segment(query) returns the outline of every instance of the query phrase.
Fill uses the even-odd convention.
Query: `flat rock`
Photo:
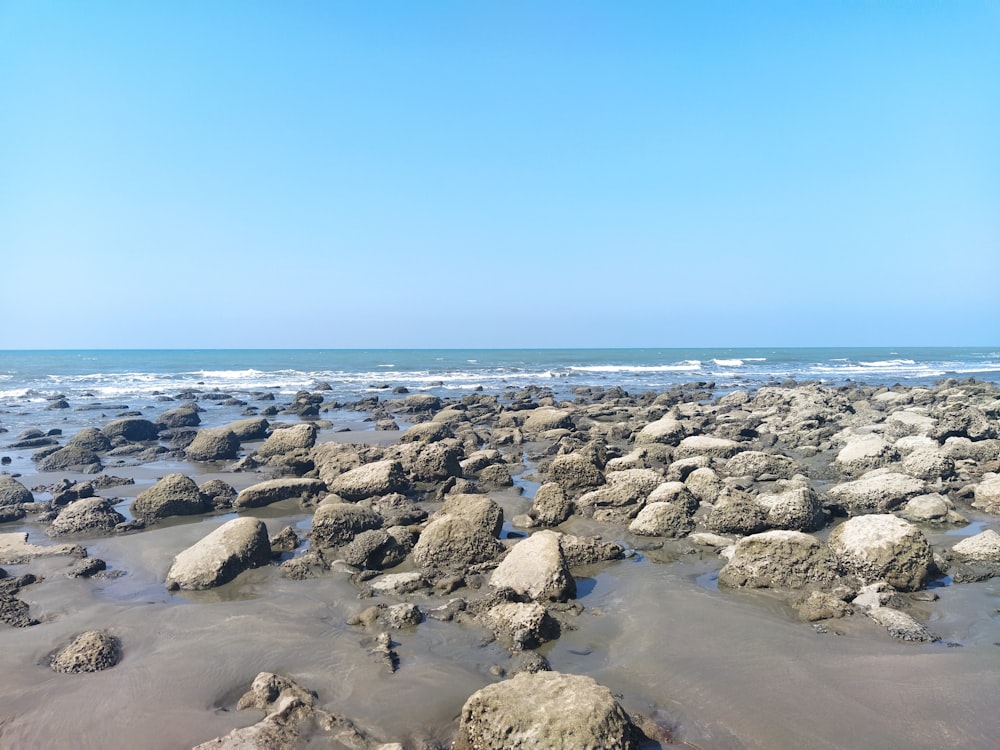
[[[348,471],[332,480],[330,484],[330,491],[349,501],[356,501],[371,497],[406,491],[408,484],[402,465],[398,461],[382,460],[363,465]]]
[[[320,479],[287,477],[263,481],[250,486],[240,491],[233,502],[233,507],[238,509],[247,508],[263,507],[280,501],[297,498],[306,499],[317,497],[326,492],[326,484]]]
[[[490,586],[497,588],[509,588],[534,600],[565,601],[575,596],[576,590],[575,580],[570,573],[560,543],[560,533],[543,530],[515,544],[490,577]]]
[[[781,588],[796,589],[812,583],[830,583],[837,578],[837,561],[825,544],[811,535],[796,531],[784,530],[772,530],[745,537],[737,543],[731,557],[719,574],[719,585],[735,588]]]
[[[874,471],[856,480],[832,486],[827,493],[829,500],[853,515],[872,513],[885,513],[901,506],[909,499],[923,493],[926,489],[923,481],[902,473]]]
[[[0,564],[24,564],[37,557],[64,556],[86,557],[86,550],[78,545],[68,544],[44,545],[36,545],[28,542],[28,533],[24,532],[0,533]]]
[[[238,518],[227,522],[210,533],[198,542],[177,555],[167,575],[166,582],[168,587],[194,590],[211,588],[229,582],[246,569],[267,564],[272,556],[266,525],[257,518]]]

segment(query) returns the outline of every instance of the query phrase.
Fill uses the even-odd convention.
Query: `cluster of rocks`
[[[606,690],[583,678],[545,673],[550,667],[534,650],[559,635],[584,608],[576,599],[574,569],[627,556],[629,547],[721,555],[718,583],[724,590],[765,588],[780,591],[809,622],[862,614],[897,638],[921,642],[935,639],[908,611],[911,595],[949,572],[955,582],[982,580],[1000,573],[1000,535],[991,529],[948,546],[932,545],[929,534],[967,524],[967,514],[1000,514],[1000,390],[986,383],[948,381],[935,388],[786,385],[712,396],[701,384],[632,397],[620,389],[581,389],[573,401],[558,402],[544,389],[532,387],[500,397],[479,392],[453,401],[420,394],[382,401],[374,397],[348,407],[369,411],[384,428],[398,417],[411,424],[391,445],[318,440],[322,393],[299,393],[287,412],[308,421],[286,426],[255,419],[220,428],[198,430],[182,449],[191,461],[235,461],[229,469],[261,472],[269,477],[238,492],[218,480],[200,485],[180,473],[164,477],[137,496],[130,509],[137,522],[128,525],[103,498],[82,495],[58,507],[49,525],[51,535],[135,530],[169,516],[227,512],[241,513],[177,556],[165,580],[170,589],[199,589],[222,585],[249,568],[270,564],[302,541],[291,528],[272,538],[252,509],[291,500],[312,517],[308,549],[280,563],[281,575],[296,580],[347,571],[363,597],[385,598],[351,618],[373,654],[394,670],[401,665],[390,631],[419,627],[426,618],[480,626],[518,658],[514,678],[486,689],[464,708],[456,748],[527,747],[559,726],[538,727],[537,708],[552,699],[544,716],[571,715],[581,744],[554,747],[634,747],[638,731]],[[200,423],[196,407],[186,406],[164,413],[158,423],[131,416],[74,436],[64,448],[44,444],[39,460],[85,472],[101,465],[100,455],[160,440],[166,431],[190,429]],[[503,539],[504,511],[491,495],[527,470],[539,485],[528,512],[509,521],[524,532]],[[604,523],[616,541],[574,536],[556,528],[576,514]],[[30,502],[10,480],[0,484],[0,509]],[[455,592],[464,593],[435,608],[420,604]],[[308,704],[296,697],[294,711]]]

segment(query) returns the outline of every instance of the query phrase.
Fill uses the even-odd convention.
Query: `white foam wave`
[[[745,362],[741,359],[714,359],[712,360],[717,366],[724,367],[741,367]]]
[[[646,373],[688,371],[700,370],[703,364],[698,360],[686,360],[679,363],[668,365],[642,366],[630,365],[603,365],[581,366],[571,366],[569,370],[580,372],[621,373]]]
[[[875,368],[886,368],[897,367],[903,365],[912,365],[916,364],[914,360],[910,359],[896,359],[892,360],[884,360],[867,362],[865,361],[858,361],[860,366]]]

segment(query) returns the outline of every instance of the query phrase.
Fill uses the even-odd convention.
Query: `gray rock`
[[[201,429],[186,449],[185,453],[188,459],[195,461],[216,461],[233,459],[238,456],[240,448],[240,441],[234,432],[227,428]]]
[[[668,502],[683,508],[689,515],[693,514],[698,510],[700,503],[698,499],[682,481],[667,481],[657,486],[647,497],[647,504],[659,502]]]
[[[684,424],[672,416],[666,415],[655,421],[647,424],[635,435],[635,444],[660,443],[675,446],[679,444],[686,434],[686,430]]]
[[[750,476],[755,479],[763,475],[773,475],[778,478],[789,479],[797,472],[794,460],[784,455],[771,454],[759,451],[743,451],[730,458],[726,463],[726,473],[733,477]]]
[[[113,509],[111,501],[100,497],[91,497],[76,501],[64,507],[53,521],[47,532],[51,536],[59,536],[84,533],[108,533],[114,530],[116,526],[126,520],[124,516]]]
[[[569,411],[550,407],[541,407],[531,412],[522,426],[525,431],[535,433],[558,429],[574,429],[575,425]]]
[[[481,525],[462,516],[445,513],[435,517],[421,533],[413,551],[414,563],[423,568],[437,568],[463,571],[471,565],[485,562],[495,559],[503,551],[503,547],[497,538]]]
[[[902,461],[902,467],[904,472],[918,479],[930,481],[951,476],[955,470],[954,460],[939,448],[921,447],[914,450],[904,457]]]
[[[80,634],[53,655],[50,661],[51,669],[56,672],[65,673],[97,672],[112,668],[119,663],[122,657],[122,649],[120,640],[106,631],[100,630],[92,630]]]
[[[261,507],[285,500],[292,499],[299,499],[306,500],[318,497],[326,492],[326,486],[324,482],[318,479],[287,477],[260,482],[250,486],[239,492],[233,504],[236,509]]]
[[[645,503],[647,496],[662,483],[663,477],[652,469],[627,469],[608,473],[605,485],[582,495],[576,501],[576,507],[582,509],[591,509],[605,507],[618,507]]]
[[[8,475],[0,475],[0,506],[6,506],[19,505],[25,503],[34,503],[34,497],[30,490],[14,478]]]
[[[194,590],[211,588],[228,582],[247,569],[264,565],[270,561],[271,551],[267,528],[261,520],[252,518],[237,518],[227,522],[176,556],[166,578],[167,587]]]
[[[265,439],[268,435],[270,425],[267,419],[263,418],[250,418],[230,423],[228,427],[237,437],[239,441],[252,441]]]
[[[197,407],[190,405],[186,405],[165,411],[161,414],[157,421],[157,426],[161,429],[173,429],[198,426],[201,421]]]
[[[727,459],[732,457],[746,447],[735,441],[730,439],[704,435],[687,436],[680,441],[674,454],[676,459],[681,459],[699,455],[712,458]]]
[[[560,542],[560,534],[544,529],[515,544],[491,576],[490,585],[495,588],[509,588],[534,600],[564,602],[576,595],[575,581],[568,568]]]
[[[178,515],[191,515],[206,512],[208,508],[196,483],[188,477],[178,473],[174,473],[161,478],[151,487],[139,493],[131,505],[131,512],[134,517],[148,522],[161,518]]]
[[[582,452],[576,452],[557,456],[552,461],[549,468],[550,479],[569,491],[590,488],[604,484],[604,476],[601,469],[589,454]]]
[[[522,672],[505,681],[489,685],[473,694],[462,708],[457,736],[452,750],[537,750],[542,747],[557,750],[638,750],[638,732],[624,709],[619,705],[610,691],[589,677],[544,671],[534,673]]]
[[[828,490],[827,494],[830,501],[853,515],[872,513],[885,513],[901,506],[909,499],[923,493],[926,487],[923,481],[901,473],[876,470],[867,474],[856,480],[836,485]]]
[[[933,555],[927,539],[917,527],[904,520],[888,514],[859,516],[849,519],[832,531],[828,543],[843,569],[856,575],[866,583],[884,580],[898,590],[909,591],[920,589],[929,577],[933,564]]]
[[[73,471],[88,474],[99,473],[103,467],[101,460],[92,450],[76,445],[69,445],[49,454],[37,463],[37,471],[44,472]]]
[[[745,535],[757,533],[767,528],[767,512],[756,500],[740,490],[732,489],[721,494],[705,520],[707,527],[713,532],[723,534],[731,533]]]
[[[767,526],[771,528],[809,532],[817,530],[825,524],[827,518],[819,498],[809,486],[798,486],[776,493],[767,493],[756,496],[756,502],[765,509]]]
[[[258,458],[264,460],[300,450],[308,450],[314,446],[318,430],[314,424],[303,423],[289,427],[275,430],[258,449],[256,454]]]
[[[583,565],[587,565],[605,561],[621,559],[625,556],[625,548],[617,542],[605,542],[599,538],[560,534],[560,546],[567,564],[570,568]]]
[[[404,444],[414,442],[431,443],[454,437],[454,434],[450,426],[442,422],[432,421],[415,424],[403,432],[399,437],[399,442]]]
[[[159,428],[151,421],[138,417],[128,417],[110,422],[102,428],[102,432],[112,441],[138,442],[144,442],[157,440],[159,433]]]
[[[989,513],[1000,514],[1000,474],[992,473],[987,473],[983,477],[979,484],[975,485],[972,507],[983,510]]]
[[[850,436],[847,443],[839,452],[835,460],[835,464],[842,473],[848,476],[854,476],[878,468],[886,466],[898,457],[892,447],[882,436],[872,433]]]
[[[101,431],[95,428],[84,428],[77,433],[67,442],[67,446],[76,446],[96,452],[101,452],[109,450],[113,447],[109,438]]]
[[[731,587],[796,589],[811,584],[828,584],[836,580],[838,574],[837,561],[826,545],[814,537],[798,531],[772,530],[746,537],[737,543],[731,557],[719,574],[719,585]]]
[[[398,461],[384,460],[363,465],[338,476],[330,484],[330,490],[344,499],[352,501],[404,491],[408,490],[408,483],[402,466]]]
[[[383,518],[373,511],[350,503],[337,502],[331,498],[326,498],[316,509],[310,534],[313,545],[320,548],[328,548],[341,546],[347,544],[362,532],[380,528],[383,523]]]
[[[523,603],[519,602],[501,602],[479,616],[479,620],[497,635],[498,639],[508,648],[514,651],[536,648],[542,644],[558,637],[560,630],[558,624],[541,604],[534,602]]]
[[[574,504],[567,496],[560,485],[555,482],[549,482],[541,485],[536,492],[529,515],[533,518],[536,524],[543,526],[555,526],[567,520],[573,512]]]
[[[669,502],[653,502],[643,507],[629,526],[629,531],[634,534],[644,536],[661,536],[671,538],[684,537],[694,529],[695,524],[684,508]]]
[[[695,468],[687,474],[684,485],[693,496],[701,503],[711,504],[716,502],[724,486],[721,479],[713,469],[707,466]]]

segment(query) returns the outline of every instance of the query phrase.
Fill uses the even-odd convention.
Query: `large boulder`
[[[381,528],[384,521],[380,515],[372,510],[349,503],[339,502],[335,496],[322,501],[315,511],[310,537],[314,546],[321,548],[337,547],[349,543],[360,533],[368,530]]]
[[[111,501],[100,497],[91,497],[75,501],[64,507],[53,521],[47,532],[50,536],[61,536],[71,534],[90,533],[106,533],[114,530],[116,525],[125,521],[125,517],[113,509]]]
[[[836,559],[822,542],[811,535],[796,531],[782,530],[772,530],[746,537],[738,542],[731,557],[719,573],[719,585],[735,588],[774,588],[797,589],[812,583],[827,584],[835,580],[838,572]]]
[[[443,513],[435,517],[422,532],[413,550],[414,563],[423,568],[438,568],[448,570],[463,571],[471,565],[487,562],[496,558],[503,550],[503,546],[498,539],[480,524],[466,517],[449,513]]]
[[[67,471],[78,472],[87,474],[98,473],[102,470],[103,466],[100,459],[94,451],[77,445],[68,445],[47,455],[38,462],[37,469],[41,472],[50,472]]]
[[[567,520],[573,512],[574,504],[557,482],[549,482],[541,485],[536,492],[529,515],[533,518],[536,524],[542,526],[555,526]]]
[[[677,481],[668,481],[660,484],[650,493],[646,500],[647,504],[659,502],[668,502],[683,508],[689,514],[694,514],[698,509],[700,504],[699,500],[683,482]]]
[[[330,491],[349,501],[356,501],[371,497],[406,491],[408,484],[402,465],[398,461],[382,460],[363,465],[342,474],[330,482]]]
[[[397,459],[402,464],[403,470],[410,480],[417,482],[439,482],[453,476],[462,476],[461,456],[463,451],[458,446],[452,445],[448,443],[442,442],[427,443],[419,442],[409,443],[401,446],[387,459]]]
[[[126,417],[109,423],[102,428],[102,432],[112,441],[133,442],[143,442],[157,440],[159,432],[159,427],[149,420],[139,417]]]
[[[951,476],[955,470],[955,461],[938,447],[928,447],[917,448],[905,456],[902,461],[902,467],[904,472],[916,478],[927,481],[932,481]]]
[[[989,473],[984,475],[979,484],[975,486],[972,507],[983,510],[989,513],[1000,514],[1000,474],[993,473]]]
[[[151,487],[139,493],[131,505],[131,512],[134,517],[148,521],[176,515],[192,515],[205,512],[208,508],[197,484],[190,478],[177,472],[163,477]]]
[[[110,450],[112,446],[110,439],[102,431],[95,428],[83,428],[67,441],[67,446],[78,446],[96,452],[100,452]]]
[[[925,486],[923,481],[905,474],[883,470],[875,470],[858,479],[833,486],[826,493],[831,504],[841,508],[852,515],[885,513],[896,509],[905,504],[907,500],[924,492]]]
[[[686,536],[694,529],[695,524],[684,508],[670,502],[652,502],[642,508],[629,526],[629,531],[633,534],[643,536],[661,536],[671,538],[677,538]]]
[[[14,478],[8,475],[0,475],[0,506],[4,506],[19,505],[25,503],[34,503],[34,498],[32,492]]]
[[[588,452],[576,452],[557,456],[552,461],[549,467],[550,479],[569,491],[592,488],[604,484],[604,476],[601,469]]]
[[[238,518],[227,522],[176,556],[166,578],[167,588],[195,590],[211,588],[228,582],[247,569],[267,564],[271,557],[271,549],[266,526],[261,520],[252,518]]]
[[[240,440],[230,428],[221,428],[201,429],[186,449],[185,453],[188,459],[195,461],[217,461],[237,458],[240,448]]]
[[[733,457],[745,447],[734,440],[704,435],[686,436],[678,445],[674,454],[676,459],[680,459],[700,455],[712,458],[727,459]]]
[[[495,632],[503,644],[514,651],[536,648],[545,642],[558,637],[560,628],[558,624],[541,604],[534,602],[502,602],[487,610],[479,618],[482,623]]]
[[[454,437],[454,433],[449,425],[443,422],[433,421],[414,424],[402,433],[399,438],[399,443],[431,443],[436,442]]]
[[[856,575],[866,583],[884,580],[897,589],[904,591],[911,591],[921,588],[930,576],[933,565],[932,550],[925,536],[916,526],[891,514],[859,516],[849,519],[832,531],[829,538],[829,545],[844,570]]]
[[[756,500],[740,490],[732,489],[722,493],[704,521],[711,531],[721,534],[734,534],[747,535],[757,533],[767,528],[767,512]]]
[[[228,427],[237,437],[241,442],[248,441],[262,440],[267,437],[270,425],[267,419],[263,418],[247,418],[249,419],[239,420],[228,425]]]
[[[308,499],[317,497],[326,492],[326,485],[321,479],[285,477],[265,481],[252,485],[240,491],[233,502],[233,506],[238,509],[261,507],[289,499]]]
[[[307,422],[289,427],[275,430],[257,450],[257,457],[264,460],[296,451],[311,449],[315,444],[318,428],[314,425]]]
[[[575,580],[569,571],[560,543],[560,533],[544,530],[516,543],[490,577],[490,585],[496,588],[509,588],[534,600],[562,602],[574,597],[576,592]]]
[[[659,443],[677,446],[686,435],[684,424],[671,415],[667,415],[645,425],[635,436],[635,444],[642,444]]]
[[[543,432],[556,429],[574,429],[572,415],[568,411],[551,407],[541,407],[531,412],[523,424],[523,430],[531,432]]]
[[[625,710],[618,704],[610,690],[589,677],[542,671],[534,673],[523,672],[506,681],[486,686],[472,695],[462,708],[457,736],[452,750],[633,750],[637,750],[639,734]]]
[[[894,448],[882,437],[874,432],[852,436],[838,453],[835,462],[836,467],[844,474],[850,476],[861,474],[867,471],[885,466],[897,457]]]
[[[772,454],[759,451],[741,451],[728,460],[726,464],[726,473],[733,477],[748,476],[756,478],[766,475],[789,480],[795,473],[795,464],[794,460],[784,455]]]
[[[636,468],[611,472],[606,475],[606,484],[582,495],[575,501],[578,508],[618,507],[644,503],[649,494],[663,482],[663,476],[651,469]]]
[[[192,404],[187,404],[163,412],[157,420],[157,426],[162,429],[173,429],[198,426],[201,422],[197,407]]]
[[[766,511],[766,525],[771,528],[808,532],[817,530],[825,524],[827,518],[818,495],[808,486],[796,486],[774,493],[766,493],[756,496],[756,502]]]
[[[52,670],[61,673],[97,672],[111,668],[118,664],[122,656],[122,648],[120,640],[106,631],[94,630],[79,634],[59,650],[51,657],[50,666]]]

